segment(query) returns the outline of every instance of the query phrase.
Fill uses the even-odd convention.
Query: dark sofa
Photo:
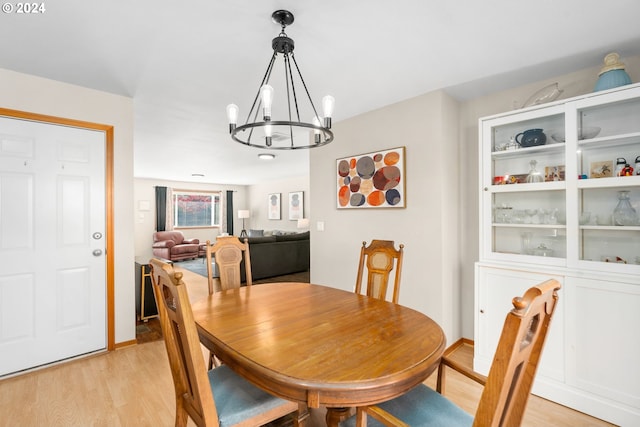
[[[300,272],[308,271],[310,267],[310,235],[308,231],[301,233],[259,237],[249,237],[248,240],[250,251],[252,278],[254,280]],[[244,265],[242,265],[241,272],[244,273]]]

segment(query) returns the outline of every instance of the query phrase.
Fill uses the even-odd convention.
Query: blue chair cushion
[[[473,423],[472,417],[443,396],[425,385],[421,384],[405,394],[389,401],[376,405],[413,427],[461,427],[471,427]],[[340,427],[353,427],[357,424],[355,415],[340,423]],[[385,427],[368,415],[367,420],[367,426],[376,427]]]
[[[219,420],[220,427],[226,427],[235,425],[242,421],[262,413],[288,402],[274,396],[258,388],[238,375],[225,365],[223,365],[208,372],[209,380],[214,398]]]

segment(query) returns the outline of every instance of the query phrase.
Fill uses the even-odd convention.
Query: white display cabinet
[[[481,206],[481,258],[497,260],[633,273],[640,274],[640,217],[617,226],[613,216],[621,192],[626,191],[631,206],[640,213],[640,175],[613,177],[617,159],[624,158],[634,169],[636,157],[640,160],[640,86],[633,85],[623,89],[598,93],[480,120],[482,201]],[[519,134],[529,129],[542,129],[546,137],[546,144],[520,148],[511,141]]]
[[[627,361],[640,360],[640,343],[637,332],[640,326],[640,309],[630,314],[627,305],[640,302],[640,177],[636,172],[636,158],[640,159],[640,84],[635,84],[480,119],[480,259],[476,267],[475,340],[474,369],[487,374],[500,332],[499,321],[504,318],[512,297],[522,294],[526,287],[553,277],[562,283],[559,311],[554,318],[551,333],[534,388],[536,394],[619,425],[640,425],[640,370]],[[513,140],[523,141],[523,131],[541,128],[547,142],[540,144],[539,134],[521,146]],[[631,176],[615,176],[617,158],[623,158],[634,170]],[[625,216],[618,213],[617,208],[626,197],[628,202]]]

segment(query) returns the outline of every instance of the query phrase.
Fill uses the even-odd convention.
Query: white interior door
[[[0,117],[0,376],[106,348],[107,337],[106,322],[105,192],[105,132],[11,118]]]

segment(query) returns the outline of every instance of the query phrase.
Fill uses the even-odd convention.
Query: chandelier
[[[272,20],[282,27],[280,34],[272,40],[273,53],[244,125],[237,126],[239,109],[236,104],[227,105],[227,114],[229,121],[229,129],[232,139],[247,146],[266,149],[289,150],[319,147],[330,143],[333,139],[331,128],[331,120],[335,100],[329,94],[322,99],[323,117],[319,116],[294,56],[294,41],[285,34],[285,28],[294,22],[294,14],[285,10],[278,10],[272,13]],[[278,58],[278,54],[282,54],[284,69],[282,74],[274,73],[274,66]],[[277,99],[272,81],[278,81],[284,89],[282,93],[287,95]],[[286,120],[272,120],[272,111],[285,116]],[[303,104],[304,97],[299,101],[299,95],[306,95],[309,105]],[[301,117],[309,117],[309,122],[302,121]],[[301,89],[304,93],[300,94]]]

